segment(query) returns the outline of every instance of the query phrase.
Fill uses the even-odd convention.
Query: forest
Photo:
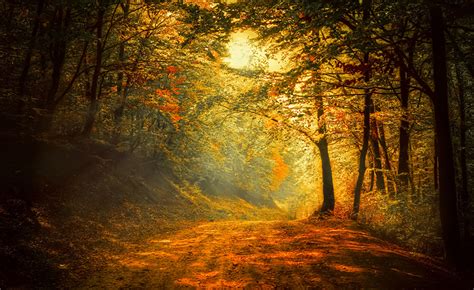
[[[472,289],[474,285],[474,2],[467,0],[69,0],[0,0],[0,289],[121,289],[308,289],[413,288]]]

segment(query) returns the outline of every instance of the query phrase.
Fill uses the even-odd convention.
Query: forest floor
[[[411,253],[401,248],[372,236],[352,222],[334,219],[324,220],[282,221],[226,221],[201,223],[168,235],[159,235],[137,243],[128,245],[128,249],[120,254],[107,257],[107,266],[88,278],[79,288],[135,289],[139,288],[154,289],[196,288],[201,289],[226,289],[230,288],[263,289],[283,288],[300,289],[314,288],[319,289],[347,289],[372,288],[387,289],[413,287],[429,288],[462,289],[464,285],[436,261],[423,255]]]

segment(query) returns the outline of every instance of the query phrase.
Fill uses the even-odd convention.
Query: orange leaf
[[[181,120],[182,118],[180,115],[174,114],[171,116],[171,120],[174,122],[177,122]]]
[[[160,106],[159,105],[159,109],[164,112],[173,113],[177,113],[181,110],[180,109],[179,105],[175,104],[169,104]]]
[[[178,68],[175,66],[168,66],[166,70],[168,74],[174,74],[178,72]]]
[[[274,87],[270,88],[270,89],[267,94],[268,94],[269,97],[275,97],[279,95],[278,89],[275,87]]]

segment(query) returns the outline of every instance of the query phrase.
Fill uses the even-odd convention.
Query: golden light
[[[272,58],[268,59],[268,71],[271,72],[283,72],[287,70],[287,60],[286,62],[282,53],[278,53]]]
[[[231,35],[230,41],[228,45],[229,57],[224,58],[224,62],[226,62],[231,68],[241,69],[250,67],[253,57],[257,49],[251,44],[251,36],[249,32],[236,32]]]
[[[285,58],[284,53],[278,52],[267,53],[267,47],[259,45],[253,40],[257,38],[257,33],[252,30],[243,30],[231,34],[230,40],[227,46],[228,50],[229,56],[223,59],[223,60],[229,67],[237,69],[255,69],[258,65],[262,69],[262,64],[266,64],[266,71],[271,72],[282,72],[287,70],[289,66],[288,62]],[[271,57],[267,56],[271,54]]]

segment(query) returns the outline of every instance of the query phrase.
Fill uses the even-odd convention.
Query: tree
[[[457,190],[455,180],[455,168],[450,127],[447,73],[445,40],[444,33],[444,17],[440,6],[433,5],[430,7],[431,27],[431,32],[433,52],[433,59],[434,81],[435,86],[433,99],[436,129],[436,134],[439,156],[439,184],[440,206],[440,213],[447,260],[454,265],[462,267],[462,258],[460,248],[460,234],[458,218],[457,201]]]
[[[364,96],[363,125],[363,136],[362,147],[360,151],[359,163],[358,170],[358,175],[356,183],[354,190],[354,201],[352,215],[352,219],[357,219],[359,213],[360,205],[360,198],[364,176],[366,169],[366,158],[368,149],[368,145],[370,136],[370,117],[373,106],[373,102],[371,98],[371,91],[367,87],[364,91]],[[370,80],[370,65],[369,58],[370,56],[368,51],[364,52],[363,64],[365,68],[364,76],[364,80],[367,84]],[[369,16],[371,4],[371,0],[365,0],[362,2],[363,10],[363,24],[367,25],[370,16]]]
[[[23,65],[23,68],[19,80],[19,97],[22,98],[25,92],[27,86],[27,82],[28,76],[30,69],[32,56],[37,42],[39,28],[41,23],[41,18],[44,8],[45,4],[45,0],[39,0],[37,6],[36,15],[33,26],[31,34]]]
[[[321,136],[317,142],[317,146],[319,150],[321,160],[321,164],[323,181],[323,203],[320,212],[324,214],[332,213],[334,211],[335,203],[334,191],[333,178],[331,164],[329,154],[327,137],[326,136],[326,127],[322,118],[324,114],[324,109],[323,100],[320,96],[316,98],[317,105],[318,132]]]
[[[400,100],[402,112],[403,112],[402,119],[400,122],[399,139],[399,148],[398,169],[398,173],[400,182],[399,191],[402,194],[406,197],[408,188],[410,172],[409,169],[409,123],[408,119],[409,101],[409,92],[410,80],[407,75],[403,67],[399,67],[400,89]]]

